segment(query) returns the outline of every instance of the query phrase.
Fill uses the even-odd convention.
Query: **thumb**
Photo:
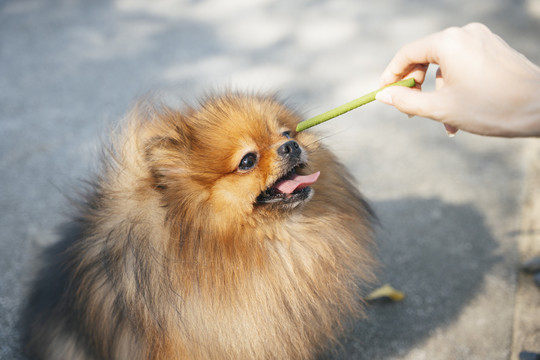
[[[376,99],[388,105],[392,105],[402,112],[411,115],[415,115],[441,121],[441,107],[437,105],[439,102],[439,97],[437,93],[431,92],[422,92],[416,89],[412,89],[400,86],[392,86],[382,90],[376,94]]]

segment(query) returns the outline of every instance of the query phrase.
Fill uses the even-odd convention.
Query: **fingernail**
[[[392,98],[390,94],[384,90],[382,90],[376,94],[375,99],[383,103],[390,105],[392,105]]]
[[[385,80],[386,78],[386,77],[383,73],[383,76],[382,74],[379,80],[379,86],[382,87],[383,87],[389,83]]]
[[[455,137],[455,136],[457,133],[458,129],[452,126],[445,124],[444,123],[445,130],[447,134],[448,137],[451,138]]]

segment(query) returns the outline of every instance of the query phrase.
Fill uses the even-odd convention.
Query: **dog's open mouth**
[[[310,198],[312,191],[310,185],[316,182],[321,172],[316,172],[309,175],[300,175],[296,173],[296,168],[293,168],[290,172],[276,181],[275,183],[259,194],[256,200],[257,204],[268,204],[281,202],[288,204],[296,203],[300,201],[304,201]]]

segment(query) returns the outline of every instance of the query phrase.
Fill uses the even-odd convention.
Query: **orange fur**
[[[140,105],[132,111],[87,199],[63,248],[55,253],[58,259],[44,275],[55,271],[66,277],[53,304],[42,305],[43,294],[51,289],[39,289],[34,292],[28,314],[30,353],[39,358],[90,359],[310,359],[337,341],[349,320],[362,315],[359,285],[372,279],[372,213],[345,169],[311,132],[293,133],[299,117],[270,97],[227,94],[207,99],[199,108],[181,112],[162,105],[152,110]],[[293,205],[256,203],[259,194],[289,170],[277,149],[290,139],[282,135],[286,130],[300,146],[307,165],[297,169],[299,173],[321,172],[319,180],[313,185],[314,197]],[[249,152],[257,154],[257,164],[249,171],[239,171],[238,164]]]

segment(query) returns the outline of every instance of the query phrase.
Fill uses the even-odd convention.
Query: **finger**
[[[416,83],[415,88],[421,89],[421,87],[425,80],[426,75],[429,65],[427,64],[418,64],[413,67],[413,68],[409,73],[404,76],[404,79],[410,78],[414,78]]]
[[[442,88],[445,84],[445,80],[442,73],[441,68],[439,67],[436,72],[435,87],[437,90]]]
[[[439,121],[443,118],[443,105],[445,103],[440,101],[440,94],[433,92],[422,92],[418,90],[401,87],[390,87],[381,91],[376,95],[376,99],[387,104],[392,105],[402,112],[407,114],[430,118]]]
[[[386,85],[399,80],[412,71],[418,64],[425,66],[432,63],[438,64],[439,62],[438,51],[437,46],[440,33],[435,33],[424,38],[407,44],[400,49],[389,63],[381,76],[381,84]]]
[[[395,81],[408,78],[415,78],[415,87],[421,90],[421,87],[424,82],[428,68],[429,64],[416,64],[411,67],[410,71],[405,74],[400,78]],[[380,87],[383,87],[396,81],[387,82],[381,77],[380,83]]]

